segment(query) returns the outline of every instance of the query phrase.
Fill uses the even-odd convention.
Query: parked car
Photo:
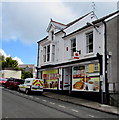
[[[24,82],[24,80],[22,79],[10,78],[6,81],[5,86],[7,88],[14,89],[18,89],[18,85],[25,83]]]
[[[5,86],[5,84],[7,80],[7,78],[0,78],[0,86]]]
[[[32,92],[40,92],[42,95],[43,89],[43,80],[42,79],[28,78],[26,79],[25,80],[24,84],[20,84],[18,90],[19,91],[23,91],[27,94],[31,93]]]

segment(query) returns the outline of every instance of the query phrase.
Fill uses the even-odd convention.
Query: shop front
[[[52,89],[57,90],[58,88],[59,78],[58,69],[49,69],[51,70],[46,70],[42,71],[42,78],[44,81],[44,89]]]
[[[97,100],[95,101],[100,101],[101,99],[101,91],[102,93],[101,89],[102,85],[101,86],[102,80],[101,76],[102,71],[102,67],[100,63],[101,63],[99,59],[95,58],[93,59],[91,59],[74,61],[66,63],[55,65],[51,67],[43,69],[40,69],[42,78],[44,81],[44,89],[45,91],[49,91],[51,90],[57,92],[67,93],[72,95],[75,96],[75,95],[81,98],[92,99]]]
[[[81,64],[80,66],[80,64],[76,66],[73,66],[72,69],[72,91],[84,91],[89,92],[87,91],[94,92],[99,92],[100,90],[100,70],[99,63],[93,63],[89,64],[85,64],[83,65]]]
[[[74,96],[78,96],[76,97],[87,99],[96,101],[101,102],[101,84],[100,69],[100,65],[98,61],[89,61],[89,64],[88,62],[86,63],[80,63],[77,65],[72,66],[72,74],[71,89],[71,94]]]

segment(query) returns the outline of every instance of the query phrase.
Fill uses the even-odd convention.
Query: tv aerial
[[[98,18],[95,13],[96,9],[96,7],[95,2],[92,2],[92,7],[93,15],[96,16],[97,20]]]

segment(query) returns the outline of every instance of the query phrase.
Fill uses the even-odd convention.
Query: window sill
[[[73,56],[70,56],[72,57],[67,60],[73,60]]]
[[[80,59],[75,59],[72,57],[67,60],[73,61],[78,60]]]
[[[87,53],[83,56],[86,57],[94,55],[93,51],[92,53]]]
[[[50,61],[48,62],[43,62],[42,65],[46,65],[53,64],[56,62],[54,61]]]

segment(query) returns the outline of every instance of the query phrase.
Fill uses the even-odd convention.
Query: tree
[[[4,59],[6,58],[2,55],[0,55],[0,61],[6,60]]]
[[[31,78],[33,77],[33,74],[30,72],[26,71],[23,69],[21,69],[22,73],[21,79],[22,77],[22,79]]]
[[[17,61],[12,59],[11,57],[7,57],[6,60],[4,57],[0,56],[0,65],[2,66],[2,69],[7,68],[12,68],[16,70],[21,70],[22,71],[21,78],[23,79],[28,78],[32,78],[33,76],[34,75],[30,72],[25,71],[25,70],[18,67],[18,62]],[[1,64],[2,64],[3,65],[1,65]]]
[[[18,67],[18,62],[17,61],[12,59],[11,57],[8,57],[4,60],[2,60],[2,67],[3,69],[7,67],[10,67],[14,68]]]
[[[3,55],[0,55],[0,71],[2,68],[2,63],[4,60],[5,59]]]

